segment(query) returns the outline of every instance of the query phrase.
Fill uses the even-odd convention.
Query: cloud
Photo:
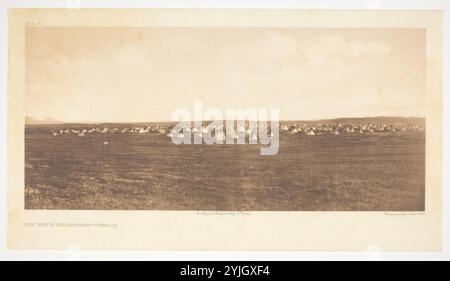
[[[30,47],[27,52],[27,115],[34,116],[51,117],[65,121],[85,119],[89,121],[125,119],[129,121],[167,120],[173,108],[191,106],[193,100],[202,99],[206,104],[215,107],[279,107],[282,116],[288,119],[343,116],[347,113],[367,115],[419,113],[423,111],[424,89],[424,67],[423,32],[394,29],[324,29],[280,28],[267,29],[251,28],[142,28],[120,29],[106,27],[93,30],[84,28],[44,28],[27,32],[27,41]]]
[[[369,41],[360,41],[348,39],[339,34],[334,34],[306,40],[301,44],[304,46],[301,51],[309,64],[316,65],[323,65],[334,62],[338,60],[342,62],[352,62],[361,58],[369,59],[373,57],[378,57],[389,56],[391,49],[385,42]]]

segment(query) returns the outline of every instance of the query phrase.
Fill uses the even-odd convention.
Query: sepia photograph
[[[32,8],[14,7],[7,10],[7,50],[2,61],[6,68],[7,110],[6,167],[5,171],[6,247],[10,250],[60,250],[71,257],[84,255],[86,251],[152,251],[164,255],[171,251],[227,252],[302,253],[358,253],[365,259],[391,252],[438,252],[444,249],[445,226],[444,145],[444,60],[444,14],[442,10],[354,9],[333,10],[222,8],[103,8],[73,1],[70,7],[52,8]],[[184,271],[186,276],[197,269],[186,265]]]
[[[174,27],[26,27],[25,134],[25,209],[31,209],[263,211],[425,211],[425,30],[418,28],[302,28]],[[189,113],[181,130],[176,130],[177,120],[172,120],[174,109]],[[276,137],[277,147],[270,155],[260,155],[260,146],[273,146]],[[259,129],[266,123],[268,142],[262,141]],[[262,121],[257,113],[270,108],[272,112]],[[230,110],[245,113],[239,118],[228,118]],[[187,142],[173,143],[174,136],[186,138]],[[209,142],[201,138],[209,134],[213,139]]]

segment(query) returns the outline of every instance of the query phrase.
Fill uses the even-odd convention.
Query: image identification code
[[[213,277],[214,275],[218,275],[234,277],[238,278],[244,276],[270,276],[270,270],[269,266],[259,265],[226,265],[222,268],[206,267],[196,267],[188,265],[180,268],[180,276],[206,276],[208,279]]]

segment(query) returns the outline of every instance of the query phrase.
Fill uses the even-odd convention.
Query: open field
[[[376,211],[420,211],[425,209],[425,131],[401,132],[376,134],[320,135],[313,136],[281,134],[279,153],[274,156],[260,156],[260,145],[176,145],[164,134],[155,133],[141,134],[92,134],[81,137],[74,135],[52,136],[51,132],[65,125],[27,125],[25,135],[25,209],[32,209],[170,210],[297,211],[329,211],[333,210]]]

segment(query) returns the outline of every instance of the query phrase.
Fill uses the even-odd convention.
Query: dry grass
[[[53,137],[49,132],[51,128],[44,126],[26,128],[25,204],[27,209],[64,209],[211,210],[243,210],[254,211],[267,210],[314,211],[348,210],[367,211],[424,211],[425,181],[425,132],[413,132],[401,134],[338,136],[325,135],[312,137],[281,135],[279,153],[275,156],[261,156],[257,145],[175,145],[165,136],[157,134],[135,135],[91,135],[83,137],[68,135]]]

